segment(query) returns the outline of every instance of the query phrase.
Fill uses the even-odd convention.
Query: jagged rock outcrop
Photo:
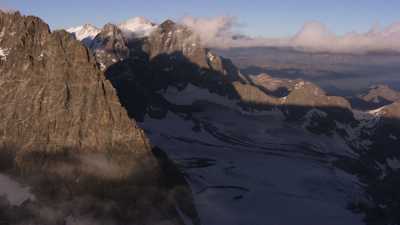
[[[250,76],[253,84],[257,85],[258,86],[264,90],[272,96],[279,97],[284,97],[288,95],[294,88],[297,83],[301,81],[301,80],[280,79],[274,78],[267,74],[263,73],[260,74],[256,76]]]
[[[392,89],[387,85],[375,85],[371,87],[370,87],[367,93],[363,95],[359,96],[364,100],[370,102],[370,101],[375,102],[379,101],[379,98],[381,98],[391,102],[394,102],[400,99],[400,93]]]
[[[329,96],[321,89],[316,85],[310,82],[304,81],[298,81],[295,85],[292,91],[291,91],[285,99],[284,104],[289,105],[296,106],[300,106],[316,108],[341,108],[351,110],[351,106],[349,102],[344,98],[336,96]]]
[[[345,98],[337,96],[330,96],[318,86],[313,83],[299,79],[295,80],[273,78],[266,74],[262,74],[253,77],[249,77],[250,83],[243,85],[234,85],[239,89],[243,89],[243,91],[237,91],[241,94],[242,100],[257,103],[254,105],[269,105],[281,108],[287,115],[290,119],[301,119],[308,111],[315,109],[321,110],[335,117],[340,121],[351,121],[353,117],[350,103]],[[244,87],[248,86],[247,91]]]
[[[298,81],[295,85],[292,91],[283,99],[282,106],[283,110],[288,118],[291,120],[300,120],[304,121],[304,126],[311,131],[318,134],[333,134],[339,129],[343,136],[349,136],[346,130],[340,124],[345,124],[350,126],[354,126],[358,123],[355,119],[349,102],[345,98],[336,96],[329,96],[321,89],[313,83],[305,81]]]
[[[388,105],[396,101],[400,100],[400,92],[394,90],[387,85],[379,84],[381,85],[374,85],[370,87],[362,93],[357,96],[350,99],[354,108],[366,110],[364,109],[376,109],[386,105]]]
[[[90,48],[93,52],[97,60],[100,64],[101,70],[104,70],[109,67],[109,66],[125,59],[129,56],[129,49],[127,46],[127,41],[122,32],[117,26],[109,23],[102,28],[101,32],[97,34],[90,45]]]
[[[151,33],[145,44],[144,49],[149,55],[150,59],[151,59],[164,54],[173,56],[179,53],[181,57],[172,58],[178,61],[188,61],[196,65],[201,69],[213,71],[217,72],[221,75],[227,76],[231,80],[238,80],[237,68],[231,68],[234,67],[232,63],[227,63],[229,60],[222,58],[209,50],[202,45],[201,41],[197,35],[187,27],[183,25],[177,24],[170,20],[168,20],[159,25],[157,29]]]

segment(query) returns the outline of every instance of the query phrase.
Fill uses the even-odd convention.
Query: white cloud
[[[224,48],[231,47],[251,47],[260,46],[283,47],[291,47],[307,51],[324,51],[333,52],[356,53],[363,53],[373,51],[400,51],[400,22],[383,29],[375,26],[369,31],[365,33],[359,33],[353,32],[343,35],[337,35],[329,30],[326,26],[318,22],[309,22],[304,25],[297,34],[291,37],[284,38],[250,37],[245,36],[235,31],[238,24],[236,18],[232,17],[198,18],[185,17],[180,22],[192,28],[200,37],[204,44],[210,47],[220,47]]]
[[[213,18],[196,18],[188,16],[183,18],[182,18],[180,22],[194,30],[200,37],[200,38],[205,44],[210,46],[229,45],[231,41],[231,37],[234,35],[233,28],[237,25],[235,17],[226,17],[222,16]]]

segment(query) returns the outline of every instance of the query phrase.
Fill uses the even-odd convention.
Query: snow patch
[[[396,135],[391,134],[390,133],[389,138],[393,140],[398,140],[398,137],[394,136]]]
[[[167,100],[172,103],[182,105],[191,105],[196,102],[204,100],[221,105],[234,109],[238,109],[239,106],[237,104],[240,102],[237,100],[230,100],[225,97],[209,92],[209,90],[200,88],[195,86],[189,83],[184,90],[180,91],[173,87],[169,87],[166,91],[162,93]]]
[[[100,63],[100,68],[103,72],[106,68],[106,66],[102,63]]]
[[[93,40],[96,36],[96,35],[100,33],[101,29],[89,24],[86,24],[84,25],[67,29],[67,31],[75,35],[76,39],[80,41],[87,39]]]
[[[10,51],[8,48],[0,48],[0,60],[5,61],[7,60],[7,56],[9,55]]]
[[[296,84],[294,88],[296,90],[301,88],[304,87],[305,83],[304,81],[301,81],[297,83]]]
[[[215,55],[210,52],[209,53],[208,51],[207,56],[210,62],[213,62],[215,58]]]
[[[383,107],[373,110],[368,111],[369,114],[376,116],[382,116],[384,114],[384,110],[386,107],[387,106],[383,106]]]
[[[257,110],[247,111],[243,110],[238,104],[241,101],[234,99],[228,99],[227,97],[221,96],[211,92],[207,89],[203,89],[195,86],[189,83],[186,88],[180,91],[173,87],[169,87],[166,91],[160,92],[168,101],[174,104],[181,105],[192,105],[197,102],[202,101],[206,101],[212,103],[229,108],[243,115],[254,116],[260,116],[273,115],[279,118],[285,118],[284,114],[279,110],[273,109],[268,111],[260,110],[262,111]]]
[[[387,161],[388,167],[389,167],[394,170],[399,170],[400,168],[400,162],[397,158],[393,158],[393,159],[388,158],[386,161]]]

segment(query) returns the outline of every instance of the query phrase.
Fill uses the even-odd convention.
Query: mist
[[[24,187],[6,175],[0,174],[0,197],[5,197],[10,204],[13,205],[19,206],[20,205],[24,202],[29,199],[35,199],[35,197],[31,193],[28,187]]]

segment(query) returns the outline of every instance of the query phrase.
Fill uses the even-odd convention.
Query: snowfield
[[[315,135],[307,132],[297,125],[292,125],[285,121],[280,113],[272,111],[263,115],[246,115],[237,110],[235,102],[215,98],[211,98],[210,94],[190,86],[187,90],[180,93],[169,90],[165,94],[166,98],[173,103],[188,104],[201,101],[202,112],[194,113],[193,118],[189,119],[177,114],[169,113],[166,118],[160,120],[148,118],[141,124],[153,143],[161,148],[182,167],[193,190],[196,205],[203,224],[212,225],[240,225],[244,224],[259,225],[314,225],[363,224],[361,215],[354,214],[346,208],[350,202],[363,196],[357,178],[335,168],[332,163],[338,155],[349,155],[350,150],[342,139]]]

